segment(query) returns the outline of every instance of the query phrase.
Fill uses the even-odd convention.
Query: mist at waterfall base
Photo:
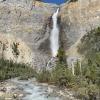
[[[59,28],[57,22],[58,17],[57,19],[59,11],[59,7],[55,13],[54,13],[52,17],[53,23],[53,27],[51,31],[50,38],[50,46],[52,54],[52,57],[56,57],[58,52],[59,46]]]
[[[61,4],[65,2],[66,1],[68,0],[42,0],[43,2],[50,3]]]

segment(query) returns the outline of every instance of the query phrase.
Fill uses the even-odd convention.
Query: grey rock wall
[[[48,4],[40,2],[35,2],[31,0],[7,0],[3,2],[0,0],[0,40],[2,41],[1,35],[5,35],[6,36],[8,35],[12,37],[15,37],[18,42],[18,38],[19,39],[24,43],[24,47],[26,47],[30,49],[30,51],[25,50],[23,51],[23,46],[19,47],[21,48],[21,51],[19,52],[25,52],[20,54],[19,56],[20,60],[17,61],[26,62],[25,58],[26,59],[27,57],[27,61],[29,60],[33,66],[37,68],[46,67],[47,62],[50,60],[51,56],[51,52],[49,46],[49,38],[50,32],[52,27],[49,26],[51,26],[48,18],[55,12],[58,6],[54,4]],[[67,4],[66,3],[61,5],[60,6],[61,25],[61,29],[60,36],[62,36],[62,40],[66,49],[66,51],[72,47],[73,45],[77,43],[82,36],[93,28],[100,26],[100,1],[98,0],[80,0],[77,2],[75,2]],[[10,43],[11,45],[13,41],[16,41],[11,38],[7,37],[7,41],[8,40],[10,39]],[[68,54],[72,54],[74,52],[76,52],[73,47],[73,51]],[[22,61],[21,58],[22,54],[24,57]],[[7,56],[5,52],[6,58],[10,59]],[[7,54],[12,54],[12,52],[8,53]],[[0,51],[1,53],[3,52],[1,51]],[[28,53],[29,51],[30,53],[30,54]]]
[[[74,44],[86,33],[92,29],[96,27],[100,26],[100,0],[78,0],[78,2],[75,2],[67,4],[62,4],[61,7],[61,19],[64,33],[66,34],[67,42],[66,46],[69,48]]]
[[[65,34],[63,39],[67,42],[64,44],[64,48],[65,46],[66,48],[67,61],[69,66],[72,65],[73,62],[77,59],[83,59],[84,57],[84,55],[80,55],[80,53],[78,51],[78,46],[80,42],[80,39],[88,32],[93,29],[98,27],[99,26],[100,28],[100,0],[78,0],[78,2],[75,2],[67,4],[66,3],[61,5],[61,13],[60,11],[61,19],[63,33],[60,34]]]
[[[29,55],[30,57],[27,58],[31,58],[31,62],[34,68],[35,67],[45,67],[47,63],[50,58],[51,54],[49,46],[49,41],[50,29],[48,25],[49,21],[48,18],[55,12],[57,5],[53,5],[37,2],[35,2],[35,7],[34,5],[32,9],[29,8],[32,8],[27,5],[30,3],[26,3],[26,1],[28,2],[33,0],[6,0],[5,2],[1,2],[0,5],[0,32],[1,36],[3,34],[16,37],[16,39],[20,39],[23,42],[31,49],[32,57]],[[9,57],[5,57],[8,58],[9,60]],[[9,38],[8,36],[7,38]],[[20,61],[22,61],[21,59]]]

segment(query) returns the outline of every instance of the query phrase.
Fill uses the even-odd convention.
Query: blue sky
[[[42,1],[50,3],[54,3],[59,4],[64,3],[65,0],[42,0]]]

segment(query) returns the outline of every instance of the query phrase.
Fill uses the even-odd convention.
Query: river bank
[[[47,83],[38,83],[35,79],[31,79],[26,81],[26,80],[11,79],[0,83],[0,100],[75,100],[75,98],[74,98],[72,93],[68,90],[66,89],[67,90],[62,89],[64,90],[61,90],[55,86],[46,84]]]

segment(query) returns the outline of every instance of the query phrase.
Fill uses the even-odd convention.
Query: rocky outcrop
[[[18,39],[15,37],[8,34],[9,35],[1,34],[0,35],[0,58],[6,59],[13,60],[13,61],[18,63],[23,62],[27,64],[31,64],[32,62],[32,54],[33,54],[31,50],[22,40]]]

